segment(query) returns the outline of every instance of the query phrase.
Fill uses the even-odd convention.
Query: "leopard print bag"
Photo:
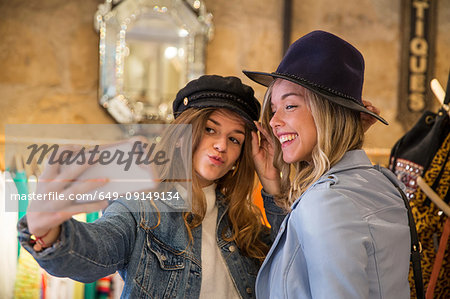
[[[416,181],[418,176],[422,176],[426,183],[448,204],[450,199],[450,161],[449,157],[450,151],[450,120],[449,115],[445,109],[441,108],[438,113],[426,111],[412,129],[405,134],[394,146],[391,152],[389,167],[406,186],[406,194],[409,200],[413,216],[415,221],[419,239],[422,245],[422,266],[423,280],[425,291],[428,285],[444,225],[447,216],[431,201],[417,185]],[[434,292],[434,298],[450,298],[450,251],[447,248]],[[411,289],[411,299],[416,297],[413,275],[411,270],[409,277]],[[450,98],[449,93],[449,88],[447,85],[447,93],[444,104],[448,104]]]

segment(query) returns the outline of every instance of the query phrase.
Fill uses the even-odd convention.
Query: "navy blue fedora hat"
[[[271,82],[278,78],[288,80],[311,90],[337,104],[350,109],[366,113],[371,115],[388,126],[388,122],[378,115],[365,108],[361,99],[364,77],[364,59],[361,53],[349,43],[333,34],[323,31],[313,31],[295,41],[289,48],[276,71],[271,73],[250,71],[243,70],[244,74],[254,81],[265,86],[269,86]]]

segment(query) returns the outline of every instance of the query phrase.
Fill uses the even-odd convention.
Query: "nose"
[[[225,139],[223,138],[219,138],[217,139],[216,139],[213,146],[215,150],[217,150],[219,152],[225,152],[227,147],[227,143]]]
[[[273,129],[277,127],[282,125],[283,124],[282,117],[281,118],[278,111],[276,111],[273,115],[269,122],[269,124]]]

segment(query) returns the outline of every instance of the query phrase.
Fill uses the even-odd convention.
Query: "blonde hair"
[[[225,231],[221,232],[223,238],[227,241],[234,241],[244,255],[263,261],[268,250],[268,246],[262,241],[260,237],[263,232],[268,230],[262,224],[262,214],[258,207],[253,203],[252,196],[252,192],[255,186],[255,170],[252,156],[251,139],[251,129],[248,124],[237,114],[229,110],[226,110],[231,112],[233,116],[242,121],[245,125],[245,137],[240,155],[236,162],[236,169],[227,173],[216,181],[217,188],[224,196],[223,200],[228,206],[228,219],[231,225],[232,236],[227,236]],[[204,218],[206,211],[206,200],[200,184],[198,175],[192,167],[192,212],[187,212],[183,213],[184,222],[191,242],[193,242],[192,229],[200,225]],[[218,108],[207,108],[201,109],[193,108],[189,108],[179,115],[173,122],[173,124],[192,124],[192,154],[196,151],[205,131],[206,123],[210,116]]]
[[[312,161],[308,162],[300,161],[289,164],[283,161],[281,146],[279,141],[273,133],[269,123],[273,115],[271,107],[271,98],[274,81],[269,87],[264,98],[262,122],[263,126],[270,134],[275,145],[274,154],[274,166],[281,171],[281,191],[276,200],[278,205],[286,209],[312,185],[316,181],[342,158],[347,151],[361,149],[364,141],[364,133],[360,117],[360,113],[336,104],[317,94],[310,90],[305,88],[305,97],[308,109],[310,110],[317,130],[317,143],[312,151]]]

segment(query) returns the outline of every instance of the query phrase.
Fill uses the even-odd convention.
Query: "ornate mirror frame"
[[[130,123],[167,122],[173,119],[171,103],[175,97],[177,91],[189,81],[204,74],[205,70],[205,51],[207,42],[211,39],[213,31],[212,20],[212,15],[207,12],[203,1],[199,0],[107,0],[99,6],[95,18],[95,26],[100,35],[99,50],[99,102],[118,123]]]

